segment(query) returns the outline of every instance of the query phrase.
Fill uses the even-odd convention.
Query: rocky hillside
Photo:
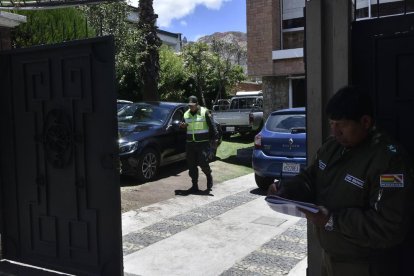
[[[217,32],[210,35],[204,36],[198,39],[197,42],[203,42],[208,44],[212,42],[214,39],[219,40],[220,40],[231,43],[235,43],[239,45],[242,49],[246,49],[247,51],[247,34],[242,32]]]
[[[242,32],[217,32],[210,35],[204,36],[198,39],[197,42],[203,42],[209,44],[215,39],[218,40],[230,43],[237,44],[244,53],[240,58],[239,60],[233,60],[232,62],[239,65],[243,67],[245,74],[247,71],[247,34]]]

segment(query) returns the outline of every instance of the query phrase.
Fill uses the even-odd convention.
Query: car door
[[[187,108],[184,106],[179,106],[174,112],[172,116],[170,124],[172,125],[171,129],[173,133],[174,138],[175,150],[176,148],[175,154],[177,155],[181,155],[185,152],[186,140],[186,129],[184,128],[180,128],[173,125],[173,122],[180,121],[180,122],[184,121],[184,114]]]
[[[184,158],[185,148],[185,129],[178,128],[178,125],[173,125],[172,122],[177,119],[181,122],[183,117],[183,112],[180,106],[176,106],[170,114],[168,119],[164,127],[163,133],[158,136],[157,138],[160,149],[162,161],[162,165],[168,164],[179,160]]]

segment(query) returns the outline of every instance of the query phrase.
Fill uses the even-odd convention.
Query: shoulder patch
[[[404,186],[404,175],[402,174],[382,174],[384,175],[380,175],[380,187],[385,188],[403,188]]]
[[[344,180],[349,183],[359,188],[363,188],[365,183],[364,181],[360,179],[349,174],[346,175]]]

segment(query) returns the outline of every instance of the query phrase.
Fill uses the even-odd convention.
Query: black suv
[[[179,127],[179,123],[183,121],[183,116],[188,107],[186,103],[158,102],[141,102],[130,104],[118,112],[119,150],[121,165],[121,173],[125,175],[131,175],[136,177],[142,181],[151,181],[156,175],[160,166],[186,159],[185,147],[186,139],[186,130]]]

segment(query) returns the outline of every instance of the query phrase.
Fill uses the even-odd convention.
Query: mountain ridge
[[[209,44],[215,39],[218,40],[230,43],[235,43],[239,45],[239,47],[244,48],[242,49],[247,49],[247,34],[243,32],[235,31],[229,31],[225,32],[216,32],[210,35],[206,35],[198,39],[197,42],[203,42]]]

